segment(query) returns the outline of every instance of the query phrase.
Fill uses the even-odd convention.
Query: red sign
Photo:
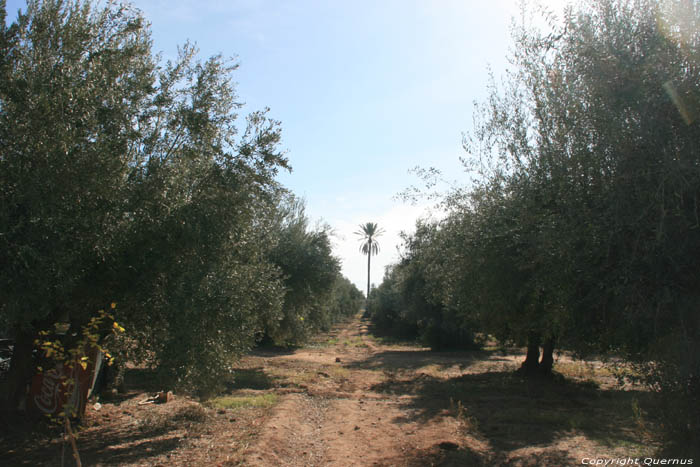
[[[75,414],[80,417],[84,414],[85,406],[89,389],[93,379],[94,365],[90,361],[85,370],[77,361],[72,368],[68,365],[60,366],[36,375],[33,378],[28,400],[28,409],[40,414],[53,415],[58,415],[66,405],[75,410]]]

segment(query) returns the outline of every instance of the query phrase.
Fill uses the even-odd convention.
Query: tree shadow
[[[128,433],[121,431],[104,432],[96,433],[92,436],[84,436],[80,438],[79,444],[80,454],[84,465],[93,465],[98,463],[102,465],[116,464],[121,465],[142,462],[151,457],[155,457],[175,451],[183,439],[181,434],[175,433],[179,428],[169,424],[165,424],[156,427],[138,430]]]
[[[196,437],[208,419],[206,412],[198,405],[191,404],[172,408],[155,409],[152,405],[137,417],[123,417],[119,414],[134,410],[132,406],[119,406],[108,415],[114,421],[105,425],[98,424],[90,425],[74,424],[78,447],[83,465],[119,465],[148,463],[148,459],[175,452],[181,445],[182,440]],[[62,427],[45,422],[24,433],[18,433],[13,437],[0,436],[1,465],[30,465],[55,466],[62,465],[61,458],[64,458],[67,465],[73,465],[70,445],[62,442]]]
[[[159,456],[176,450],[180,446],[181,438],[174,436],[154,440],[149,439],[136,443],[132,443],[127,446],[111,449],[105,452],[105,449],[92,450],[81,453],[81,457],[83,458],[86,465],[93,465],[98,462],[102,465],[121,465],[147,461],[150,458]]]
[[[162,391],[166,388],[165,382],[155,369],[147,368],[137,367],[135,368],[126,368],[124,371],[124,378],[123,383],[118,392],[115,388],[111,388],[103,382],[99,384],[96,393],[99,397],[99,400],[118,404],[132,398],[135,394],[146,393],[154,393]],[[112,368],[107,371],[115,371]]]
[[[287,355],[291,355],[298,351],[301,347],[287,346],[266,345],[256,347],[246,354],[246,355],[257,357],[272,358]]]
[[[493,462],[493,457],[473,450],[465,446],[450,445],[449,447],[443,446],[449,443],[437,443],[434,445],[424,449],[412,448],[407,448],[399,458],[390,458],[379,461],[376,465],[385,466],[421,467],[428,466],[455,467],[477,467],[499,465]]]
[[[103,465],[140,463],[154,457],[173,452],[178,449],[183,441],[196,437],[199,429],[208,419],[206,413],[198,406],[181,406],[173,412],[169,410],[159,414],[153,413],[150,417],[143,419],[138,428],[123,427],[105,432],[100,430],[81,437],[80,441],[81,449],[81,456],[85,459],[84,463],[89,466],[98,463]]]
[[[133,463],[173,451],[179,446],[180,437],[171,433],[176,428],[171,426],[160,426],[153,429],[126,431],[122,430],[106,431],[101,430],[97,433],[78,433],[78,447],[83,465],[104,465]],[[62,455],[68,465],[73,465],[70,445],[63,446],[61,442],[60,429],[55,428],[51,437],[48,433],[36,434],[28,438],[23,438],[20,443],[7,450],[3,456],[2,465],[31,465],[54,466],[62,465],[61,459]],[[2,445],[9,440],[2,440],[0,446],[7,447]]]
[[[473,450],[466,446],[457,446],[447,449],[442,445],[446,443],[438,443],[428,448],[409,450],[401,460],[387,462],[387,465],[400,465],[408,467],[436,466],[443,467],[484,467],[497,465],[502,466],[534,467],[575,465],[579,464],[579,459],[572,458],[567,451],[561,449],[527,453],[526,457],[520,456],[507,457],[504,453],[498,454],[481,452]]]
[[[512,364],[512,360],[503,355],[499,351],[483,350],[459,351],[439,351],[407,349],[405,350],[392,350],[376,353],[363,360],[349,364],[348,368],[394,371],[406,371],[415,370],[423,367],[432,366],[442,370],[456,366],[462,371],[466,370],[475,363],[487,360],[493,362],[501,362],[505,364]]]
[[[133,392],[155,392],[163,390],[163,383],[161,378],[158,374],[156,370],[148,368],[130,368],[125,371],[124,383],[126,391]]]
[[[405,417],[395,422],[415,422],[424,423],[433,418],[444,415],[445,410],[460,420],[469,431],[486,438],[497,451],[510,451],[524,447],[549,444],[566,433],[580,432],[604,445],[641,444],[642,440],[635,429],[636,423],[633,405],[649,403],[651,395],[644,391],[602,390],[592,383],[569,381],[560,376],[553,378],[527,378],[510,371],[498,371],[463,375],[445,379],[422,374],[409,378],[393,378],[373,386],[372,390],[380,393],[413,395],[413,398],[404,399]]]
[[[226,388],[228,391],[232,391],[242,389],[265,390],[275,387],[275,380],[270,377],[261,366],[255,368],[235,369],[233,379],[225,383]]]

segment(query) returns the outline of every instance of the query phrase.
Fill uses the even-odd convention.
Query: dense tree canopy
[[[126,358],[156,364],[163,378],[186,387],[209,390],[231,366],[234,357],[250,347],[270,323],[312,317],[318,327],[326,326],[335,312],[313,315],[312,308],[332,305],[340,273],[325,230],[309,231],[299,205],[291,213],[282,201],[290,197],[275,180],[278,171],[290,168],[279,146],[281,127],[263,111],[250,113],[239,126],[240,107],[230,76],[237,66],[216,56],[201,61],[194,46],[183,45],[176,60],[163,63],[152,52],[148,26],[138,11],[127,5],[92,6],[89,1],[32,0],[13,24],[6,28],[4,0],[0,20],[0,330],[17,339],[5,396],[15,405],[32,370],[32,343],[37,334],[59,322],[69,322],[72,330],[60,338],[67,344],[92,316],[111,302],[119,303],[116,319],[128,330],[122,341],[109,344]]]
[[[700,108],[700,5],[697,1],[593,0],[567,9],[562,19],[546,16],[547,29],[529,27],[526,20],[514,27],[513,67],[500,83],[492,83],[488,100],[477,107],[478,115],[474,132],[465,138],[466,161],[482,175],[472,189],[458,189],[444,197],[449,216],[431,228],[432,257],[411,276],[435,277],[422,296],[464,318],[455,320],[505,340],[529,345],[524,370],[550,372],[554,346],[577,351],[615,353],[640,363],[648,381],[670,401],[668,426],[679,427],[683,440],[700,432],[697,402],[700,395],[700,318],[697,309],[700,274],[695,260],[700,254],[698,201],[700,194],[700,132],[697,119]],[[406,245],[411,252],[425,227],[421,225]],[[433,313],[427,306],[423,316]]]
[[[335,302],[337,293],[344,294],[338,288],[340,264],[338,259],[332,256],[330,238],[332,232],[324,225],[311,230],[301,199],[289,198],[280,204],[280,217],[275,229],[279,236],[276,246],[269,251],[270,259],[280,270],[284,287],[284,298],[281,317],[266,322],[263,339],[282,345],[302,343],[311,333],[321,330],[327,330],[338,318],[348,315],[348,311],[343,309]],[[359,304],[358,304],[350,314],[354,314],[359,308]]]

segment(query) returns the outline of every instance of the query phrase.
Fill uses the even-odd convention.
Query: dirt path
[[[618,388],[610,371],[599,362],[581,362],[559,355],[554,368],[557,375],[553,380],[526,380],[515,373],[522,359],[522,349],[505,350],[494,347],[468,352],[433,352],[417,346],[390,345],[368,334],[367,323],[357,316],[305,348],[290,352],[257,351],[238,362],[234,381],[226,381],[227,393],[203,403],[181,395],[164,405],[142,405],[138,403],[160,387],[148,386],[147,370],[138,386],[137,371],[131,376],[135,386],[115,400],[103,401],[101,408],[90,405],[80,433],[79,446],[84,465],[109,466],[321,466],[581,466],[584,459],[652,458],[659,443],[655,440],[649,393],[634,387]],[[7,429],[0,432],[0,449],[3,465],[61,465],[63,441],[54,433],[21,435]]]
[[[425,348],[384,344],[368,333],[367,323],[358,316],[314,346],[283,355],[262,355],[247,357],[249,367],[275,382],[273,391],[282,396],[258,433],[256,442],[244,453],[243,464],[254,466],[351,466],[510,465],[514,466],[581,465],[583,458],[604,458],[641,457],[653,455],[655,445],[640,405],[647,394],[635,388],[620,390],[611,374],[598,363],[575,362],[560,355],[555,366],[561,376],[552,381],[529,381],[514,374],[522,359],[521,350],[506,351],[495,349],[473,352],[432,352]]]
[[[291,355],[277,357],[288,370],[296,367],[314,370],[317,377],[309,377],[303,393],[286,394],[264,427],[255,447],[249,451],[246,464],[254,466],[301,466],[404,465],[407,458],[417,460],[419,452],[455,448],[460,440],[459,423],[454,417],[439,417],[426,423],[417,419],[409,401],[414,395],[392,394],[378,390],[395,375],[380,363],[380,359],[391,348],[377,344],[368,335],[366,322],[356,320],[329,339],[334,345],[301,350]],[[405,363],[410,363],[413,352],[423,350],[400,348],[396,353],[404,353]]]

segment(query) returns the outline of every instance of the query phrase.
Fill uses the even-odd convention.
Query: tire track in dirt
[[[301,349],[290,355],[275,357],[267,363],[272,366],[283,361],[305,362],[312,368],[319,364],[337,364],[340,376],[329,380],[323,372],[307,384],[303,393],[285,394],[266,422],[254,447],[247,453],[245,465],[258,466],[287,466],[420,465],[419,458],[423,455],[433,455],[442,447],[453,448],[451,442],[459,439],[460,423],[447,412],[426,420],[417,417],[414,411],[413,396],[377,390],[391,382],[392,371],[372,363],[389,349],[368,336],[367,324],[358,317],[338,332],[336,345],[318,349]],[[410,350],[404,358],[412,359]]]

